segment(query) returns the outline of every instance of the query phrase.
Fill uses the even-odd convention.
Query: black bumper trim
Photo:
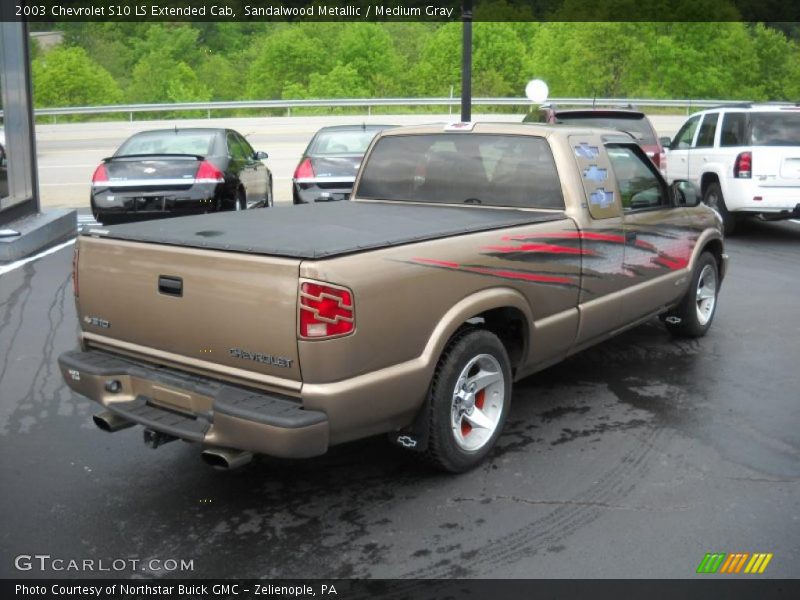
[[[187,416],[149,404],[149,399],[143,396],[138,396],[133,401],[113,403],[106,406],[109,411],[129,420],[148,428],[177,437],[197,442],[202,442],[210,426],[210,422],[202,418],[194,418]]]
[[[164,427],[181,427],[190,432],[199,431],[200,425],[188,425],[185,421],[208,423],[206,416],[213,422],[213,414],[217,413],[283,429],[294,429],[303,428],[327,422],[327,415],[320,411],[305,410],[297,401],[279,395],[237,387],[202,377],[160,367],[146,365],[105,352],[96,350],[66,352],[59,356],[59,363],[63,369],[70,369],[93,376],[108,377],[130,376],[154,382],[184,391],[213,398],[211,415],[201,415],[199,420],[151,405],[148,398],[141,396],[130,402],[109,402],[107,408],[123,417],[179,437],[189,437],[184,433],[176,433]],[[157,419],[153,410],[170,416]]]

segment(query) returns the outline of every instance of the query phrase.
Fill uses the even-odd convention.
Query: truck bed
[[[83,232],[105,238],[301,259],[323,258],[488,230],[563,219],[563,212],[497,209],[475,206],[464,207],[340,201],[211,214],[155,221],[147,221],[88,230]]]

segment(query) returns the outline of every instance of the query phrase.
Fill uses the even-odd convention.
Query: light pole
[[[472,70],[472,0],[464,0],[462,4],[463,37],[462,46],[462,79],[461,102],[461,122],[467,122],[471,120],[471,102],[472,94],[471,90]]]

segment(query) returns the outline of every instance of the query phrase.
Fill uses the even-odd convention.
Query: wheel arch
[[[478,326],[483,327],[498,336],[506,348],[514,372],[525,362],[529,349],[532,314],[528,302],[520,292],[510,288],[490,288],[471,295],[458,302],[442,317],[430,337],[423,354],[430,366],[434,368],[450,340],[463,328]]]
[[[715,257],[721,282],[726,272],[724,247],[724,243],[722,238],[717,231],[707,230],[700,236],[695,246],[691,261],[691,268],[693,272],[699,258],[703,252],[709,252]]]
[[[700,182],[701,186],[700,193],[701,191],[701,197],[705,198],[705,195],[708,188],[712,183],[716,183],[720,185],[721,189],[721,179],[718,173],[714,171],[705,171],[701,176]]]

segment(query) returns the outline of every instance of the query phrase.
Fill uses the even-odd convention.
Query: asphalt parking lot
[[[140,427],[108,435],[90,424],[96,405],[71,393],[61,381],[56,355],[75,346],[77,329],[70,276],[71,246],[0,276],[0,503],[5,525],[0,531],[0,577],[103,576],[110,573],[16,571],[13,558],[21,554],[45,554],[64,559],[193,559],[194,571],[166,573],[145,567],[109,575],[196,577],[543,577],[566,578],[691,577],[706,552],[771,552],[775,555],[763,577],[797,577],[800,558],[800,396],[797,372],[800,361],[800,224],[754,224],[727,244],[732,266],[722,289],[716,321],[707,337],[694,341],[673,341],[656,320],[521,382],[515,389],[509,423],[491,458],[479,469],[456,477],[432,472],[378,438],[340,447],[317,459],[293,462],[261,458],[239,471],[217,472],[201,464],[197,447],[177,441],[155,451],[144,446]]]

